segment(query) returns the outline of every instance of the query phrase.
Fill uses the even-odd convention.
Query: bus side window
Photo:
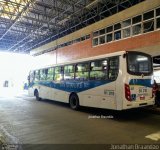
[[[45,81],[46,79],[46,69],[42,69],[41,71],[40,69],[40,79],[41,81]]]
[[[62,66],[57,66],[59,67],[55,67],[55,74],[54,79],[55,81],[59,81],[63,80],[64,71],[64,67]]]
[[[91,66],[90,69],[91,67],[90,72],[90,80],[106,80],[107,78],[107,70],[108,66],[107,68],[108,63],[107,59],[103,60],[96,60],[91,62]]]
[[[68,65],[64,67],[64,80],[67,80],[74,79],[74,65]]]
[[[39,72],[39,70],[36,70],[35,73],[35,80],[34,78],[35,82],[39,81],[40,77]]]
[[[110,58],[109,61],[109,79],[112,80],[116,80],[117,76],[118,76],[119,68],[119,57],[112,57],[114,58]]]
[[[88,80],[89,78],[89,63],[87,62],[85,63],[81,63],[76,65],[76,71],[75,78],[78,80]]]
[[[54,76],[54,68],[48,68],[47,71],[48,69],[47,76],[46,80],[51,81],[53,80]]]

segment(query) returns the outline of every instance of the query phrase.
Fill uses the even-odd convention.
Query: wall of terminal
[[[86,57],[99,55],[114,52],[124,50],[133,50],[138,49],[149,46],[160,44],[160,1],[158,0],[151,1],[147,0],[143,2],[121,12],[96,23],[78,31],[52,42],[32,51],[31,54],[40,56],[36,56],[42,63],[43,65],[47,65],[57,63],[61,63],[75,59],[85,58]],[[75,41],[81,39],[77,42]],[[85,39],[82,38],[85,37]]]

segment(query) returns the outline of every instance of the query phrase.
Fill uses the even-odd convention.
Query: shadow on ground
[[[140,120],[144,118],[148,118],[153,114],[145,108],[142,108],[132,109],[120,111],[114,110],[105,109],[89,107],[83,107],[81,106],[78,110],[78,111],[86,113],[93,116],[108,116],[113,117],[112,119],[120,121],[132,121],[132,120],[136,121]],[[63,107],[67,109],[72,109],[68,106],[70,105],[65,103],[60,102],[43,99],[43,100],[39,101],[42,102],[47,103],[59,106],[59,107]],[[73,110],[73,114],[74,112],[75,111],[77,110]]]

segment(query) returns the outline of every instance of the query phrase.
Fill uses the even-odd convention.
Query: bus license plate
[[[139,93],[147,93],[147,88],[139,88]]]

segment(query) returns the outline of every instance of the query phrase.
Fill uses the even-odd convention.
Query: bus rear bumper
[[[126,104],[123,108],[124,109],[129,109],[136,108],[149,106],[153,106],[155,103],[155,101],[154,100],[150,100],[150,101],[136,102],[131,102]]]

